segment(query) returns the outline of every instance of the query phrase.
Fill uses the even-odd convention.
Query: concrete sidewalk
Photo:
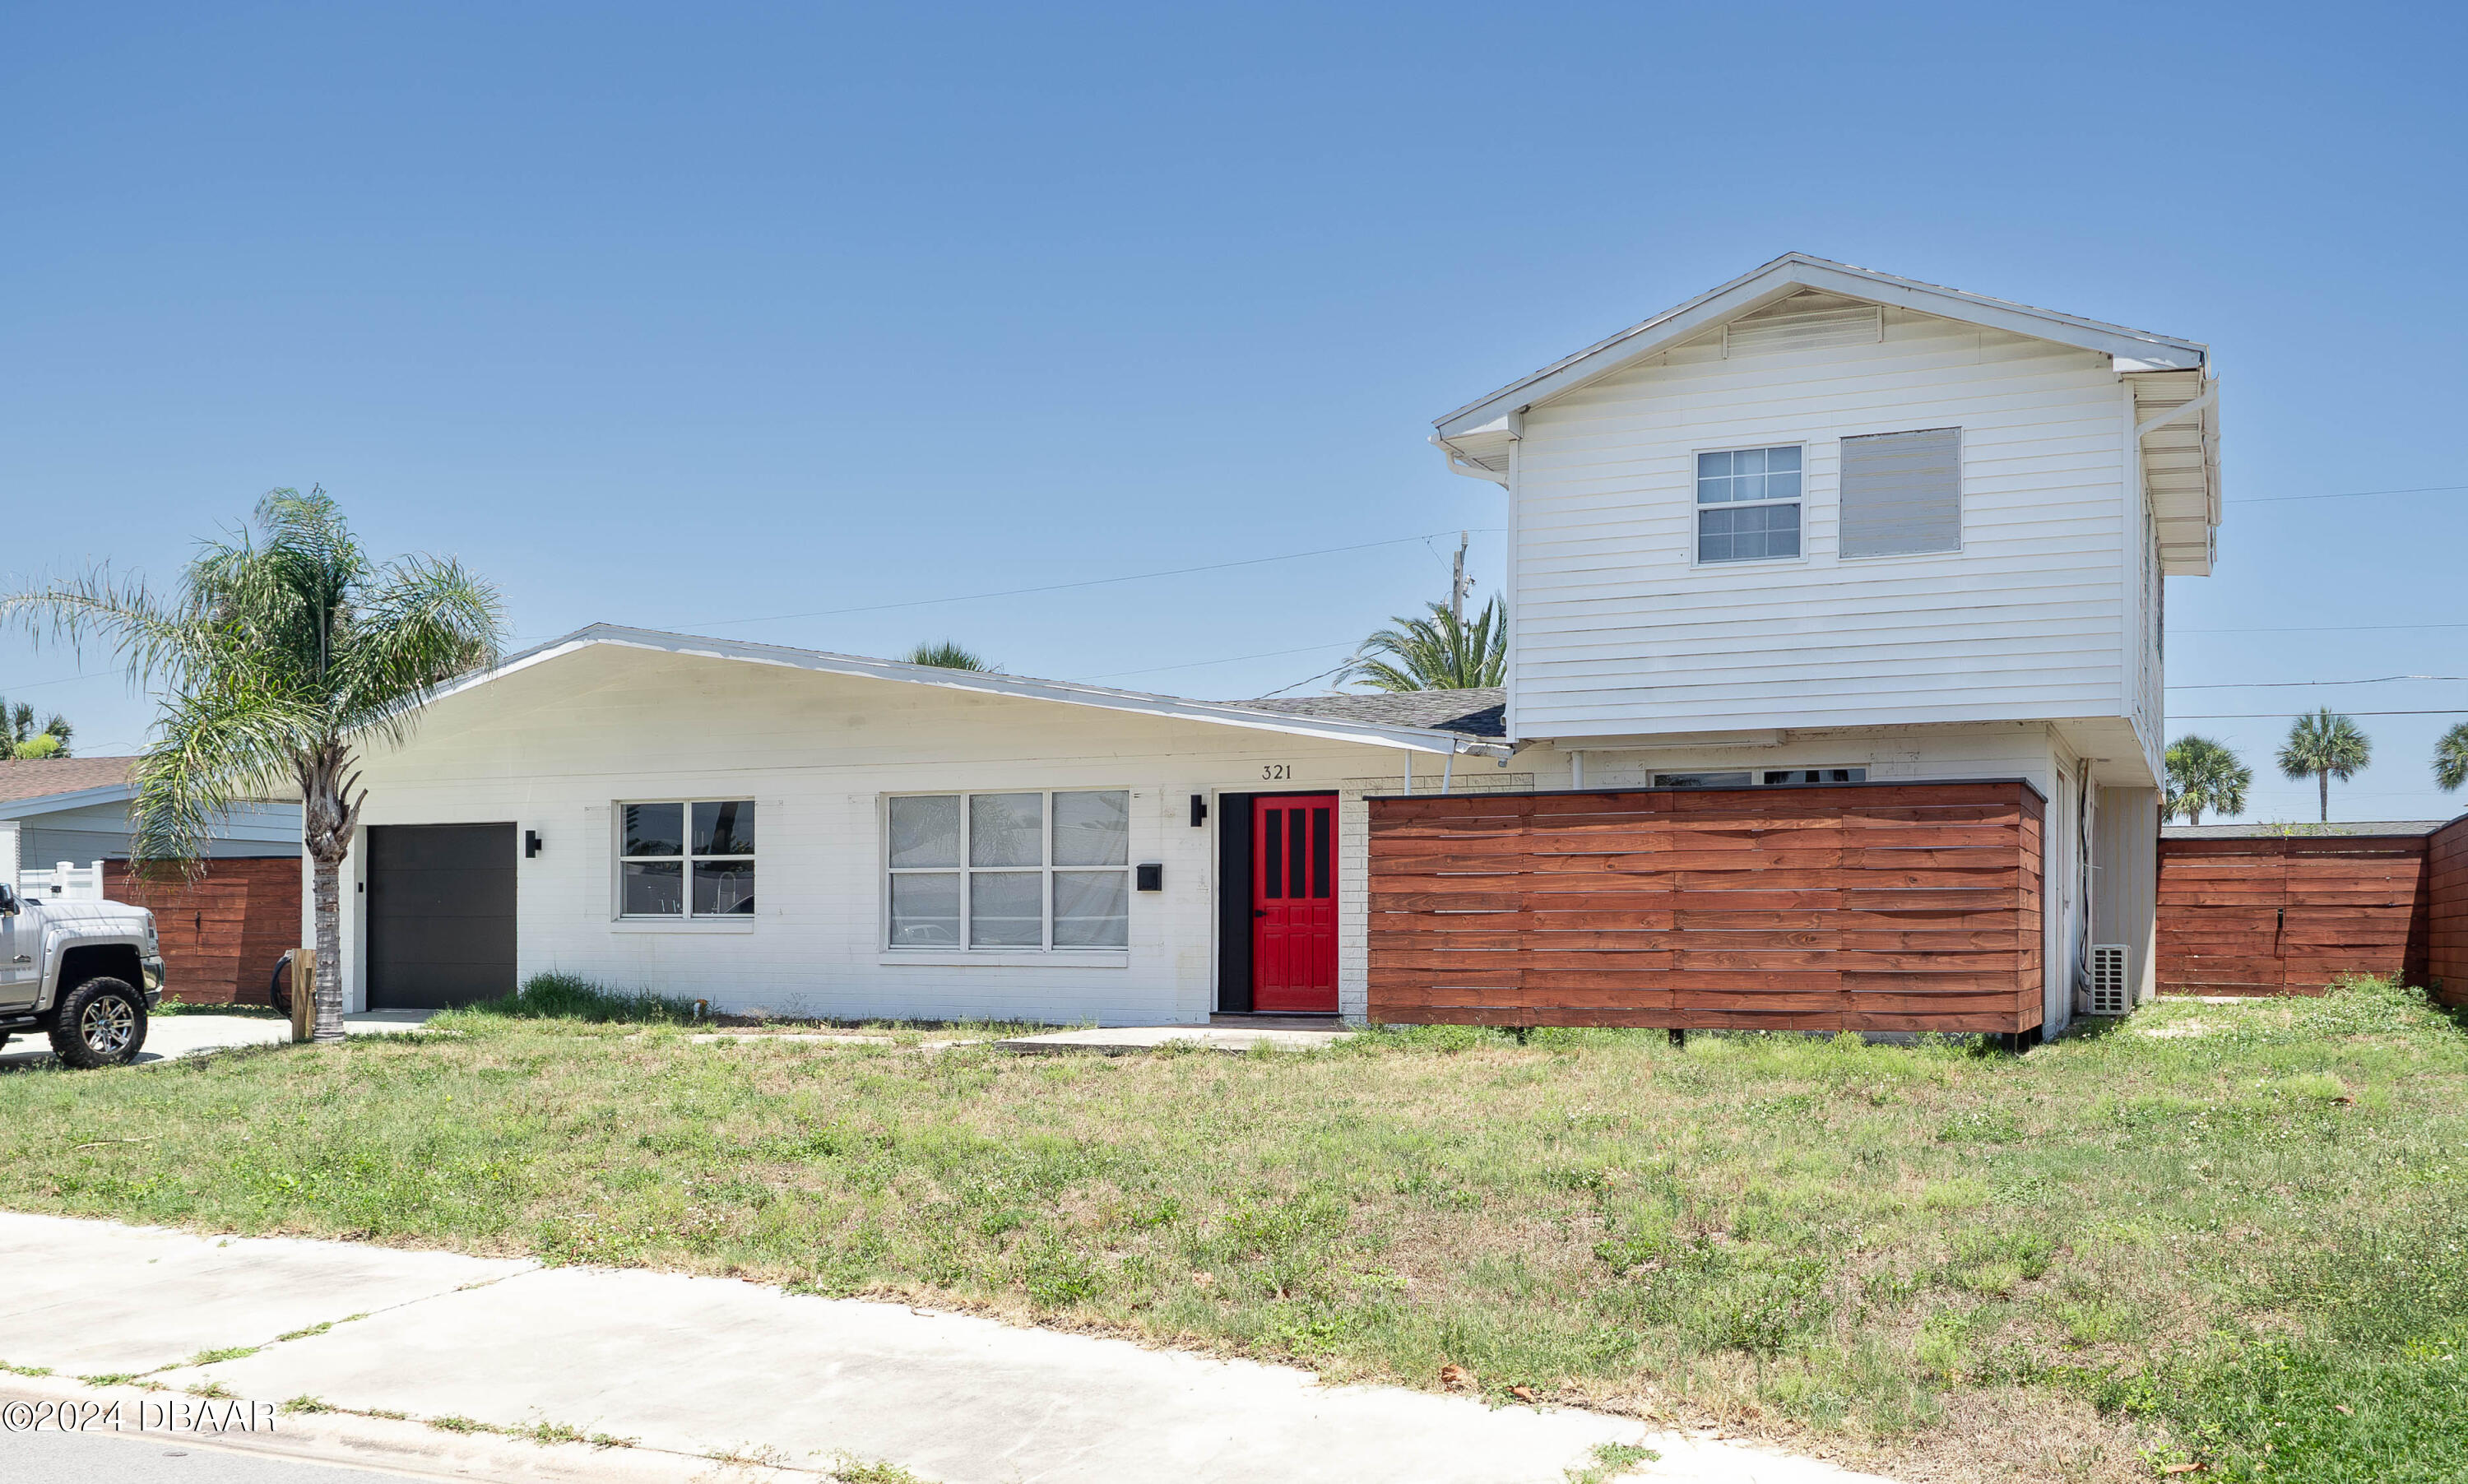
[[[360,1463],[444,1477],[563,1479],[817,1478],[847,1463],[892,1465],[948,1484],[1559,1484],[1606,1444],[1645,1444],[1663,1454],[1635,1477],[1733,1484],[1879,1484],[1822,1463],[1677,1434],[1648,1435],[1644,1424],[1574,1410],[1510,1407],[1391,1387],[1322,1387],[1307,1373],[884,1303],[803,1296],[736,1281],[641,1271],[539,1267],[531,1263],[288,1239],[220,1239],[107,1223],[0,1212],[0,1396],[216,1396],[242,1403],[311,1398],[332,1411],[285,1414],[272,1432],[218,1434],[214,1446]],[[511,1441],[518,1430],[554,1440],[598,1435],[625,1446]],[[128,1393],[132,1376],[168,1391]]]

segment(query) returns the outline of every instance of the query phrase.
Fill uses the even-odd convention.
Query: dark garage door
[[[446,1009],[508,994],[515,988],[515,826],[507,824],[371,827],[367,833],[369,1009]]]

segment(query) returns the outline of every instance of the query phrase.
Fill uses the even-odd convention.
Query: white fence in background
[[[79,866],[71,862],[61,862],[47,870],[19,869],[17,890],[22,896],[45,896],[63,900],[85,901],[104,901],[103,861],[98,860],[86,866]]]

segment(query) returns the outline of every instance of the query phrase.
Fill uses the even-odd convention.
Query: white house
[[[1810,779],[2023,777],[2046,798],[2045,988],[2051,1029],[2071,1015],[2088,944],[2126,944],[2136,997],[2150,995],[2165,575],[2208,575],[2221,514],[2215,380],[2203,345],[1793,254],[1552,364],[1436,421],[1434,440],[1455,470],[1503,486],[1510,530],[1508,732],[1543,786],[1761,785]]]
[[[1497,692],[1225,704],[597,625],[521,655],[443,692],[407,747],[368,758],[362,834],[351,856],[344,942],[353,1004],[372,1008],[426,1007],[497,994],[543,970],[789,1015],[1159,1022],[1202,1020],[1222,1010],[1361,1016],[1364,979],[1362,794],[1533,784],[1506,767]]]
[[[445,690],[403,749],[372,755],[345,924],[346,978],[355,1006],[457,1003],[548,970],[780,1014],[1155,1022],[1229,1013],[1364,1014],[1368,944],[1366,796],[1477,790],[1735,788],[2023,779],[2045,798],[2045,1025],[2068,1019],[2089,943],[2128,943],[2137,993],[2148,994],[2160,720],[2161,575],[2208,572],[2219,513],[2215,393],[2204,346],[1791,255],[1442,418],[1435,439],[1452,468],[1506,489],[1512,644],[1506,691],[1218,703],[607,627],[589,628]]]

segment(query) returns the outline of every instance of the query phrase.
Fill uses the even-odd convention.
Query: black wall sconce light
[[[526,829],[524,839],[524,853],[526,859],[536,857],[541,851],[543,842],[537,832]]]
[[[1194,828],[1202,827],[1207,819],[1209,810],[1206,795],[1194,792],[1190,797],[1190,810],[1189,823]]]

